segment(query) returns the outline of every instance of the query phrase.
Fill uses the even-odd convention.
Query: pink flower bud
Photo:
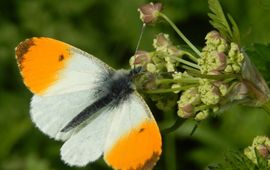
[[[153,23],[157,20],[158,16],[158,12],[162,10],[162,4],[160,3],[148,3],[150,4],[146,4],[140,7],[138,10],[140,13],[140,18],[144,23],[148,24]]]
[[[151,58],[150,60],[150,57],[146,51],[137,51],[134,56],[135,57],[134,64],[135,65],[143,65],[149,62],[150,62]]]
[[[263,145],[259,145],[257,148],[258,152],[263,158],[267,158],[269,154],[269,151],[267,147]]]
[[[188,118],[192,116],[193,114],[193,108],[192,104],[188,103],[185,105],[180,107],[179,109],[181,109],[181,115],[179,115],[183,118]]]
[[[206,35],[205,39],[216,39],[221,38],[221,36],[219,32],[215,30],[214,30],[210,32]]]
[[[171,45],[171,43],[169,39],[169,36],[167,34],[159,33],[154,40],[154,44],[153,42],[154,47],[158,49],[161,48],[168,48],[169,45]]]
[[[217,56],[220,63],[219,68],[218,66],[217,70],[224,70],[226,67],[227,56],[223,53],[218,53],[218,56]]]

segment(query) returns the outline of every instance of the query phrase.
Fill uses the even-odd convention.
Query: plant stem
[[[181,66],[181,67],[186,70],[189,71],[199,74],[200,74],[200,71],[191,67],[184,65]]]
[[[168,134],[163,136],[164,144],[165,148],[164,146],[165,164],[166,169],[171,170],[175,170],[179,169],[177,167],[176,150],[177,152],[176,145],[176,137],[174,133],[170,134]],[[168,112],[163,114],[166,121],[167,120],[174,119],[174,115],[173,112]]]
[[[198,56],[201,56],[201,54],[199,50],[187,39],[184,35],[171,20],[164,14],[160,12],[159,11],[158,15],[167,21],[172,27],[176,32],[186,43]]]
[[[191,60],[197,63],[198,61],[198,60],[195,56],[190,53],[186,51],[182,52],[187,55]]]
[[[169,93],[177,91],[185,90],[192,87],[197,86],[197,84],[194,84],[190,85],[184,86],[177,88],[163,89],[149,90],[144,91],[144,93],[151,94],[156,94],[165,93]]]
[[[208,109],[214,106],[212,105],[203,105],[195,107],[195,112],[197,112],[203,110]]]
[[[197,69],[201,69],[200,68],[198,65],[188,61],[184,60],[184,59],[173,56],[169,56],[170,58],[182,63]]]
[[[211,75],[201,74],[190,70],[186,72],[188,72],[188,74],[189,74],[196,77],[211,79],[216,80],[222,80],[234,78],[238,78],[239,75],[237,74],[229,74],[215,75]]]
[[[179,79],[160,79],[156,81],[157,84],[161,84],[163,83],[165,84],[168,83],[166,84],[171,83],[198,83],[199,81],[199,79],[195,78],[183,78]]]

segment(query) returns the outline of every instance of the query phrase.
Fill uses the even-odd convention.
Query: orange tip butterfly
[[[136,91],[131,79],[142,70],[139,68],[129,71],[123,70],[115,70],[93,56],[61,41],[43,37],[39,38],[34,37],[21,42],[16,48],[16,57],[20,71],[25,84],[33,94],[30,113],[32,120],[39,129],[50,137],[65,142],[61,148],[61,159],[70,166],[76,166],[81,167],[96,160],[102,156],[106,163],[114,169],[127,170],[133,170],[152,169],[160,157],[162,141],[158,126],[152,114],[147,105],[142,98]]]

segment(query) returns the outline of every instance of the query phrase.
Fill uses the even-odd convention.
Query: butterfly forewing
[[[99,85],[101,78],[105,77],[110,72],[114,70],[93,56],[82,51],[70,45],[54,39],[41,37],[43,38],[33,38],[25,40],[18,45],[16,49],[16,56],[20,71],[26,86],[35,94],[32,99],[31,106],[31,116],[33,121],[40,130],[51,137],[60,140],[66,140],[75,130],[64,134],[59,131],[82,110],[96,100],[95,90]]]

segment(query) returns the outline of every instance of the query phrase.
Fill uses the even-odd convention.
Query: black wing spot
[[[60,62],[64,60],[64,55],[62,53],[60,56],[59,54],[58,61]]]
[[[142,133],[145,129],[146,128],[141,128],[139,131],[139,133]]]

